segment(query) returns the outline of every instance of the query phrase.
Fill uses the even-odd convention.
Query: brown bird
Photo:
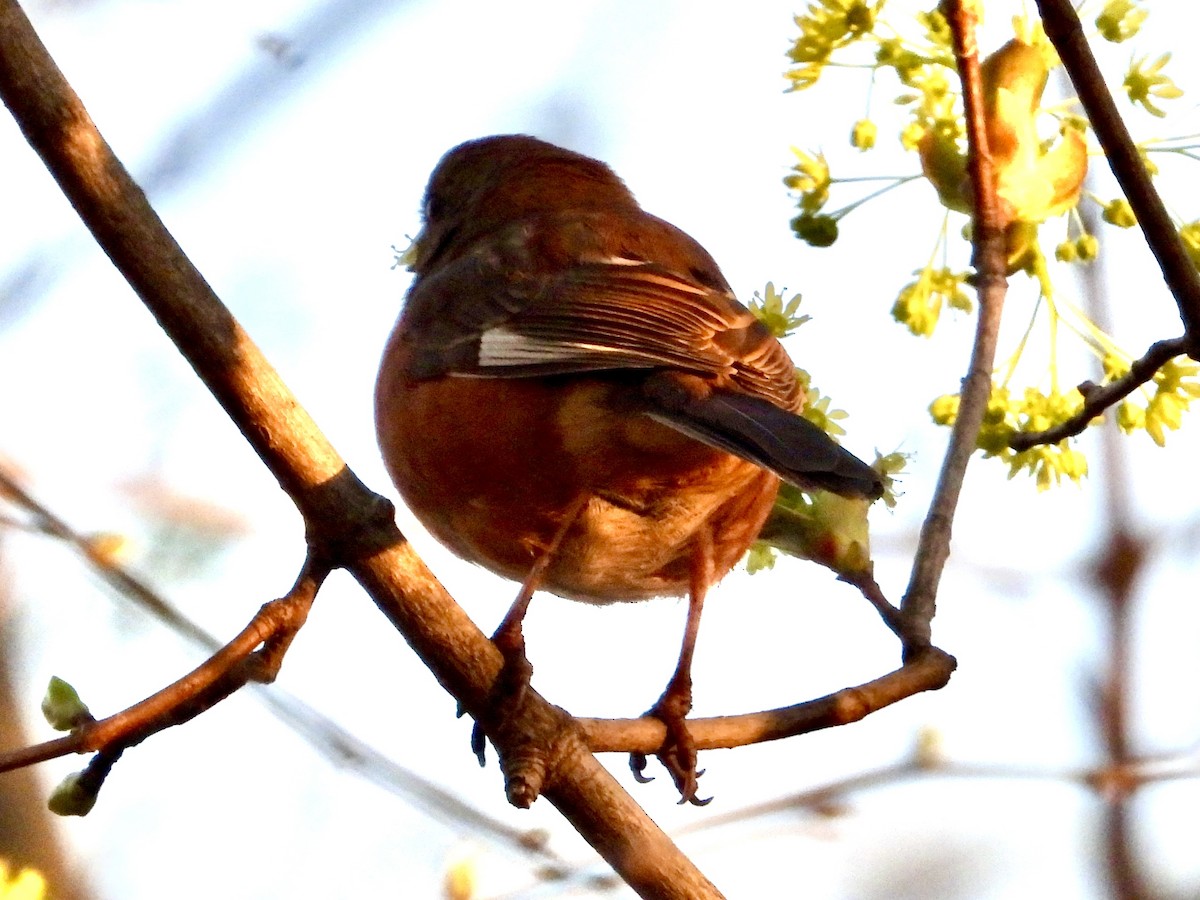
[[[780,478],[802,487],[876,499],[884,489],[879,474],[799,415],[804,398],[792,362],[771,333],[738,301],[708,252],[681,230],[643,211],[617,175],[598,161],[528,136],[508,135],[469,141],[446,153],[431,176],[424,198],[424,229],[414,245],[413,284],[385,350],[376,390],[377,433],[385,463],[406,504],[436,538],[466,560],[523,583],[517,600],[494,637],[510,666],[528,672],[520,623],[536,588],[592,604],[689,595],[688,619],[677,669],[650,714],[664,721],[669,736],[658,754],[686,800],[696,801],[695,750],[684,721],[691,707],[691,661],[705,592],[745,554],[772,508]],[[634,756],[638,776],[646,759]]]

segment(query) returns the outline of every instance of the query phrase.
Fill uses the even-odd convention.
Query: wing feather
[[[529,234],[520,232],[504,241],[486,244],[431,275],[418,279],[409,294],[405,315],[414,319],[411,365],[414,376],[524,377],[579,372],[670,367],[714,378],[788,409],[799,408],[800,394],[791,362],[780,345],[730,291],[707,286],[694,277],[621,255],[576,259],[568,265],[540,265],[538,244]]]

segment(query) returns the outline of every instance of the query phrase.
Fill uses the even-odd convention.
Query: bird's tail
[[[738,392],[716,389],[706,396],[698,397],[665,379],[651,378],[645,382],[645,393],[650,403],[647,415],[702,442],[721,449],[773,471],[785,480],[803,489],[821,489],[845,496],[860,496],[875,500],[883,494],[884,482],[877,471],[838,444],[815,424],[762,398]]]

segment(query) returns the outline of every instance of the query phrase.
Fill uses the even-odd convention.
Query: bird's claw
[[[491,689],[488,701],[488,717],[493,718],[512,718],[525,702],[531,682],[533,668],[526,655],[523,640],[512,642],[502,639],[498,631],[493,639],[503,655],[503,666]],[[470,748],[482,768],[486,765],[486,734],[478,718],[472,729]]]
[[[645,784],[655,781],[653,776],[644,775],[644,772],[648,764],[648,759],[645,753],[637,752],[632,752],[629,758],[629,766],[634,778],[638,783]]]
[[[696,795],[699,777],[703,775],[703,770],[697,770],[697,753],[694,742],[686,725],[686,709],[681,711],[665,696],[645,714],[661,720],[666,728],[666,736],[662,745],[654,754],[670,775],[680,794],[680,804],[689,803],[699,806],[707,805],[712,798],[699,799]],[[654,778],[643,773],[648,763],[647,754],[636,752],[630,754],[629,764],[634,777],[639,783],[648,783]]]

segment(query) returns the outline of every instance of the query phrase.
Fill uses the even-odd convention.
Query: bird
[[[712,257],[688,234],[642,209],[622,180],[603,162],[530,136],[515,134],[477,138],[448,150],[431,174],[422,205],[423,227],[410,250],[411,285],[384,351],[375,390],[376,431],[384,465],[407,507],[431,534],[458,556],[522,584],[516,599],[493,637],[509,669],[529,678],[521,624],[535,590],[597,605],[686,595],[687,621],[675,672],[648,714],[663,720],[667,736],[657,755],[674,780],[683,801],[697,802],[696,750],[685,725],[692,701],[691,664],[705,595],[746,553],[772,508],[781,480],[805,489],[876,499],[884,492],[881,475],[800,415],[805,397],[793,363],[777,339],[734,294]],[[647,759],[635,753],[630,761],[640,781]]]

